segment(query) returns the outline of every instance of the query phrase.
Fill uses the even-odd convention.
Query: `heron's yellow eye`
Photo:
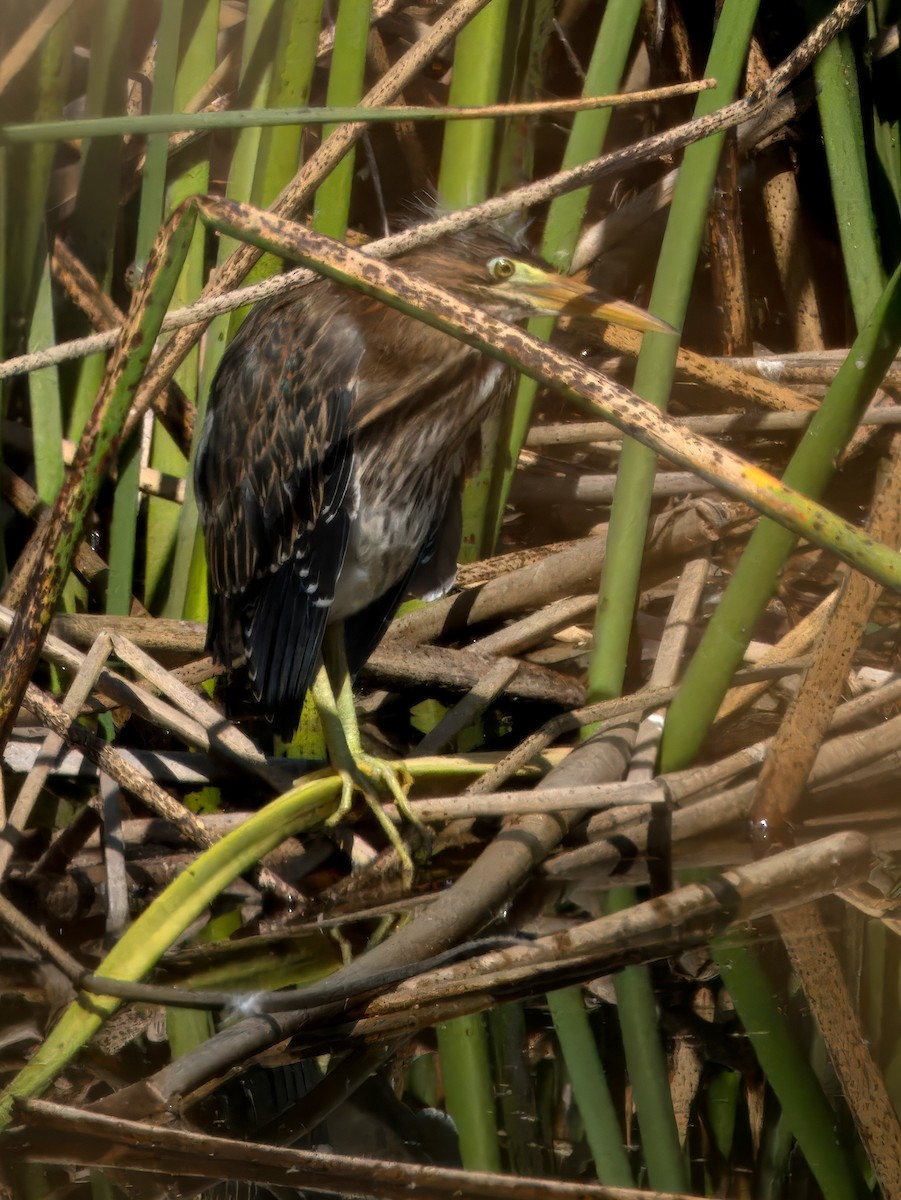
[[[505,280],[510,278],[516,273],[516,263],[512,259],[505,257],[495,257],[488,262],[488,269],[493,278],[497,280]]]

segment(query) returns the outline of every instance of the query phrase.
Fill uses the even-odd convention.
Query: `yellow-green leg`
[[[327,629],[323,647],[323,663],[313,683],[312,692],[320,718],[330,761],[342,780],[341,804],[329,823],[338,823],[352,807],[354,790],[360,791],[400,857],[404,884],[410,886],[413,878],[413,862],[397,828],[384,811],[378,794],[390,793],[400,813],[425,836],[427,832],[410,807],[407,796],[411,780],[402,767],[364,752],[353,702],[352,683],[346,661],[343,625],[337,624]]]

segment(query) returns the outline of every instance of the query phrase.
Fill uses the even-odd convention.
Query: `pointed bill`
[[[644,332],[649,331],[672,333],[676,332],[670,324],[654,316],[638,306],[625,301],[605,299],[591,286],[573,278],[548,274],[542,279],[536,271],[536,277],[521,283],[523,296],[539,302],[555,315],[576,316],[605,321]]]

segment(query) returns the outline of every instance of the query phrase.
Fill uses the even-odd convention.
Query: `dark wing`
[[[318,663],[325,626],[344,559],[355,497],[352,489],[353,455],[350,420],[356,373],[363,348],[352,324],[341,315],[316,304],[318,285],[297,298],[255,309],[227,351],[215,378],[195,464],[195,484],[207,551],[210,606],[207,645],[214,657],[227,665],[243,650],[255,694],[284,737],[293,733]]]
[[[350,673],[355,677],[380,642],[397,609],[406,596],[411,595],[434,599],[448,591],[456,578],[458,555],[462,533],[461,479],[454,484],[446,506],[430,530],[416,560],[411,567],[393,586],[362,610],[345,618],[344,627],[347,662]]]

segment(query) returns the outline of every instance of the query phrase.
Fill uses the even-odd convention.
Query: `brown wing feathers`
[[[198,451],[195,479],[206,539],[210,588],[209,651],[229,666],[239,646],[244,651],[255,693],[284,736],[293,732],[318,661],[326,621],[346,549],[350,521],[348,492],[353,468],[351,420],[354,381],[361,348],[351,324],[333,316],[327,327],[306,313],[302,322],[290,322],[291,308],[281,305],[254,311],[223,358],[211,392],[211,410]],[[287,336],[281,321],[304,328],[304,339]]]

